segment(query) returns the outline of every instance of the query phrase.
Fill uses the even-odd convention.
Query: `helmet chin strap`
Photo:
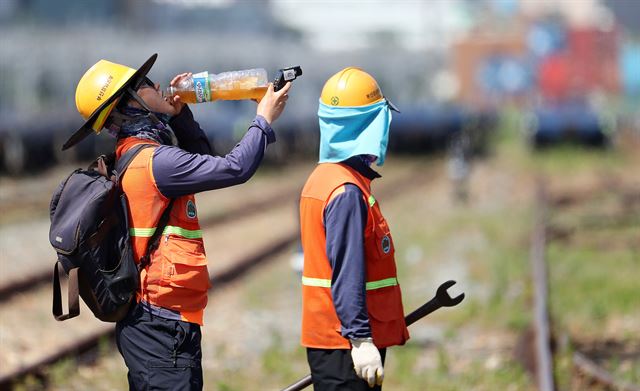
[[[122,113],[116,108],[110,113],[109,117],[105,123],[105,127],[110,128],[112,124],[113,125],[118,129],[121,127],[124,122],[128,121],[133,119],[133,117],[126,115]]]
[[[144,101],[137,93],[137,92],[130,87],[127,87],[127,91],[132,98],[143,108],[148,112],[148,116],[156,125],[161,123],[164,127],[164,125],[155,115]]]
[[[168,134],[170,134],[172,145],[178,145],[178,141],[171,127],[159,120],[146,103],[131,87],[127,87],[126,91],[147,113],[147,117],[160,129],[166,130]],[[120,128],[124,122],[134,119],[131,116],[121,113],[117,109],[112,111],[109,119],[114,126]]]

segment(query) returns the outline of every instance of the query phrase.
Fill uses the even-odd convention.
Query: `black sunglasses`
[[[145,77],[131,84],[131,87],[126,89],[123,94],[131,98],[135,99],[132,94],[132,92],[135,93],[142,85],[147,86],[155,89],[155,85],[149,78],[145,76]],[[118,109],[121,109],[127,106],[129,99],[121,99],[117,106]]]
[[[133,86],[133,90],[138,90],[141,86],[145,85],[151,87],[151,88],[155,88],[155,84],[147,77],[145,75],[145,77],[141,79],[136,83]]]

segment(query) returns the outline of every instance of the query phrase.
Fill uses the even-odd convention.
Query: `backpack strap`
[[[54,267],[53,280],[53,298],[52,311],[56,320],[61,321],[78,316],[80,312],[79,305],[79,283],[78,276],[79,268],[75,267],[69,270],[68,275],[68,302],[69,312],[63,315],[62,302],[62,297],[59,272],[60,261],[57,261]],[[139,144],[125,152],[116,162],[114,172],[116,179],[116,183],[120,184],[120,179],[132,161],[141,150],[154,146],[156,144]],[[168,221],[170,211],[173,204],[173,198],[170,202],[160,219],[158,228],[149,242],[146,253],[142,260],[146,259],[148,263],[150,253],[157,244],[158,240]],[[100,238],[92,238],[95,240]]]
[[[54,267],[53,283],[54,287],[53,306],[52,311],[56,320],[61,321],[78,316],[80,311],[79,306],[79,294],[78,271],[77,267],[69,270],[68,277],[69,284],[68,287],[68,302],[69,312],[63,315],[59,270],[60,261],[57,261]]]
[[[138,144],[128,150],[117,159],[114,170],[115,172],[117,183],[120,183],[120,179],[128,167],[132,160],[136,157],[138,153],[144,149],[155,146],[155,144]]]
[[[162,233],[168,222],[170,213],[174,202],[174,198],[172,198],[160,217],[156,230],[149,240],[145,254],[140,260],[138,267],[139,271],[146,267],[150,261],[150,255],[157,247]],[[120,179],[128,167],[131,162],[139,152],[143,149],[154,146],[156,144],[138,144],[127,151],[117,160],[115,168],[116,174],[116,180],[119,184]]]
[[[139,144],[130,149],[122,155],[120,159],[117,160],[113,173],[116,178],[115,183],[118,184],[120,179],[132,161],[139,152],[146,148],[153,146],[153,144]],[[88,240],[91,246],[95,247],[102,241],[104,236],[109,232],[110,228],[118,222],[118,219],[111,215],[103,221],[100,227],[96,231]],[[108,158],[115,159],[115,154],[112,152],[111,157],[103,155],[99,158]]]
[[[160,218],[156,229],[154,233],[149,240],[147,244],[147,248],[144,256],[140,260],[138,267],[139,272],[146,267],[150,262],[150,254],[158,247],[160,239],[165,228],[168,222],[170,214],[175,198],[171,198],[169,203],[163,212],[162,216]]]

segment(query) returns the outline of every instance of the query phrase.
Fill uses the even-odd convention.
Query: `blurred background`
[[[639,28],[636,18],[640,10],[632,1],[472,1],[328,2],[199,0],[73,1],[61,5],[42,0],[2,0],[0,7],[2,25],[0,105],[0,136],[3,170],[20,175],[51,164],[92,157],[104,149],[105,137],[91,138],[77,149],[61,154],[59,146],[82,122],[74,106],[75,83],[89,67],[102,58],[137,67],[155,51],[160,57],[149,76],[165,86],[174,74],[187,71],[223,71],[263,67],[273,76],[279,68],[302,64],[305,74],[296,84],[296,94],[278,128],[283,141],[277,152],[315,154],[317,128],[315,114],[319,92],[329,76],[349,64],[363,67],[377,78],[385,94],[404,110],[394,123],[396,149],[415,149],[420,152],[439,145],[465,124],[474,123],[485,140],[505,108],[519,111],[523,120],[518,130],[535,147],[570,138],[587,144],[602,145],[611,141],[620,123],[634,125],[634,105],[640,94],[640,46],[634,38]],[[194,108],[206,129],[224,147],[233,146],[254,109],[245,102],[221,102]]]
[[[532,339],[536,293],[530,257],[537,215],[544,221],[554,379],[559,389],[604,389],[640,385],[640,135],[640,3],[630,0],[396,0],[297,1],[291,0],[85,0],[58,2],[43,0],[0,0],[0,308],[0,372],[14,389],[126,389],[126,369],[112,343],[108,326],[95,321],[85,308],[86,319],[56,323],[50,315],[50,271],[55,255],[48,242],[48,201],[56,186],[74,169],[114,149],[114,140],[105,131],[62,153],[61,144],[84,123],[75,107],[75,87],[82,74],[98,60],[105,59],[137,68],[153,53],[160,55],[148,77],[164,86],[177,73],[265,68],[272,79],[280,68],[299,64],[305,73],[295,82],[285,112],[274,126],[279,141],[268,149],[265,164],[247,185],[198,195],[198,206],[203,226],[213,283],[203,344],[206,390],[280,389],[308,372],[304,352],[298,345],[300,306],[296,208],[299,191],[317,159],[318,140],[317,103],[323,83],[345,66],[358,66],[371,73],[402,113],[392,117],[389,158],[373,188],[392,229],[407,312],[432,297],[439,284],[451,278],[458,281],[451,294],[465,292],[467,297],[459,307],[441,310],[411,327],[412,339],[405,347],[392,348],[387,358],[387,390],[525,390],[538,388]],[[239,141],[256,112],[251,101],[220,101],[190,106],[218,152],[225,154]],[[575,357],[586,357],[617,381],[613,387],[586,374]],[[98,335],[99,349],[81,355],[72,345],[79,335]],[[228,281],[216,280],[253,253],[261,260]],[[17,370],[44,363],[42,356],[66,350],[73,352],[17,376]],[[249,204],[257,208],[234,217]],[[279,242],[283,248],[269,252],[268,247]],[[547,196],[535,197],[541,187]]]

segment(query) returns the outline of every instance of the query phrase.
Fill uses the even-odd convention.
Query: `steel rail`
[[[539,178],[536,188],[536,210],[530,256],[534,288],[534,327],[535,337],[536,379],[538,387],[541,391],[555,391],[555,384],[553,372],[553,355],[550,344],[550,334],[548,300],[548,274],[545,254],[546,250],[547,200],[546,190],[543,182]]]
[[[640,386],[615,378],[612,374],[597,364],[582,353],[578,352],[574,352],[572,360],[574,365],[579,372],[614,390],[623,391],[640,391]]]
[[[106,339],[113,339],[115,336],[115,327],[102,331],[98,331],[72,344],[70,344],[57,351],[42,357],[34,363],[24,366],[13,372],[0,376],[0,390],[11,389],[16,382],[28,375],[33,374],[42,374],[45,368],[65,358],[74,358],[79,354],[83,354],[96,348],[101,340]],[[246,256],[234,263],[230,267],[211,276],[210,279],[212,283],[217,288],[233,282],[243,277],[254,268],[260,264],[264,264],[267,259],[273,258],[284,251],[296,241],[298,237],[297,231],[288,234],[282,238],[273,242],[254,253]]]
[[[289,188],[270,196],[243,203],[243,205],[226,211],[225,213],[211,216],[203,216],[199,221],[202,229],[206,229],[215,225],[225,223],[232,219],[237,220],[237,219],[246,218],[258,213],[268,207],[272,207],[275,205],[282,205],[288,202],[293,202],[296,196],[296,192]],[[0,303],[8,300],[17,294],[22,294],[29,291],[51,282],[52,278],[52,269],[48,266],[21,279],[17,279],[0,286]],[[52,265],[54,255],[52,255]]]
[[[553,390],[556,386],[553,374],[553,354],[550,343],[550,326],[548,304],[549,295],[548,286],[548,273],[545,254],[548,240],[553,240],[552,236],[548,238],[546,231],[550,229],[547,219],[547,209],[550,204],[550,198],[547,193],[543,181],[539,180],[537,185],[536,196],[536,211],[530,258],[534,282],[534,328],[535,334],[536,380],[540,390]],[[640,386],[615,378],[612,374],[583,353],[575,351],[572,357],[572,362],[577,372],[610,389],[625,391],[640,391]],[[552,204],[558,204],[558,201],[551,201]],[[590,198],[595,197],[591,193]],[[558,195],[554,199],[558,199]],[[560,207],[564,206],[560,203]]]

